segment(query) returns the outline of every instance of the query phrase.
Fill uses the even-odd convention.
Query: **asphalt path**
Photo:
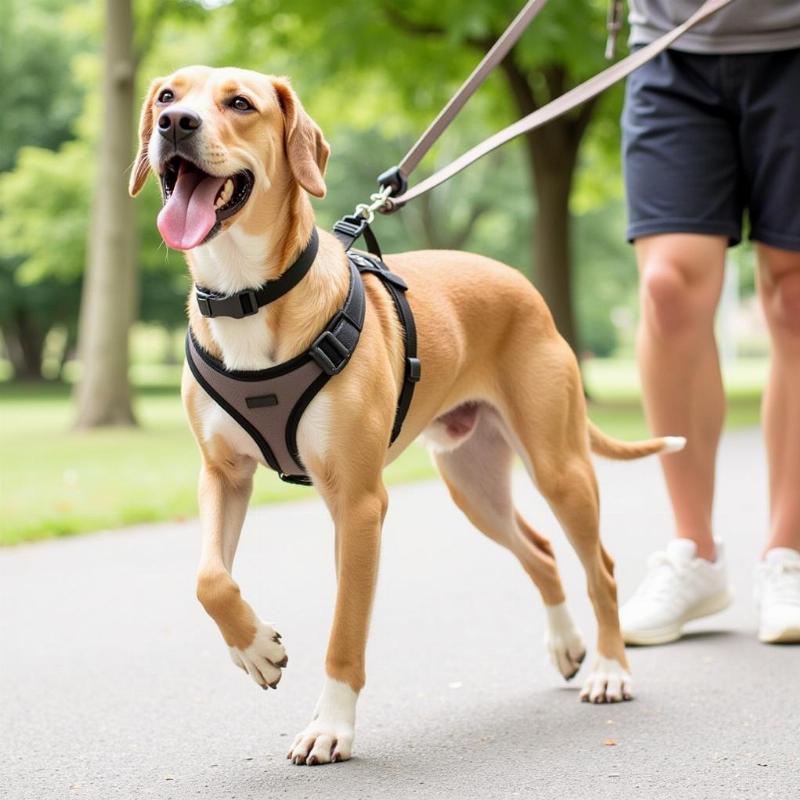
[[[721,454],[716,524],[727,542],[731,578],[737,598],[733,609],[692,626],[690,636],[675,645],[630,650],[636,700],[617,706],[591,706],[577,702],[579,678],[566,685],[548,662],[543,648],[544,616],[538,597],[515,559],[469,527],[438,482],[394,488],[385,527],[381,572],[368,655],[368,684],[360,699],[354,760],[340,765],[295,767],[284,758],[292,738],[307,722],[319,691],[334,590],[332,530],[322,503],[314,500],[250,510],[234,570],[246,596],[261,616],[281,630],[291,659],[278,691],[263,692],[231,664],[219,634],[193,596],[200,533],[196,521],[126,529],[0,551],[0,799],[17,800],[188,798],[392,799],[419,798],[693,798],[798,798],[800,790],[800,647],[760,645],[756,639],[751,575],[766,526],[766,470],[757,431],[727,435]],[[665,541],[671,522],[655,459],[625,464],[599,461],[604,539],[615,559],[622,598],[632,593],[649,552]],[[571,606],[588,641],[595,635],[580,566],[545,505],[520,471],[516,478],[519,506],[555,543]]]

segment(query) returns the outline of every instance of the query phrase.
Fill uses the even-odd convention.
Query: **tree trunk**
[[[136,303],[135,223],[132,202],[127,193],[126,173],[132,158],[132,145],[135,62],[133,47],[133,26],[131,0],[106,0],[106,29],[103,95],[104,106],[86,275],[84,282],[80,320],[79,347],[82,369],[76,396],[77,404],[76,428],[86,428],[107,425],[134,425],[128,374],[128,340]]]
[[[566,135],[537,136],[535,131],[531,138],[531,170],[537,203],[533,227],[533,270],[534,282],[548,304],[558,329],[577,355],[579,355],[579,343],[573,307],[572,286],[571,220],[569,202],[577,158],[577,148]]]
[[[29,316],[24,309],[17,309],[14,313],[12,322],[4,323],[2,331],[9,360],[13,367],[15,379],[28,381],[42,380],[42,360],[47,331],[43,331]]]
[[[570,241],[571,222],[569,200],[581,141],[591,119],[595,106],[594,101],[588,101],[573,115],[559,118],[525,135],[530,174],[537,205],[533,228],[533,270],[534,282],[548,304],[558,329],[578,356],[579,348],[571,292],[572,259]],[[534,86],[541,77],[547,88],[547,101],[563,94],[567,86],[567,71],[562,65],[555,64],[530,74],[525,73],[515,61],[512,52],[501,64],[520,117],[528,116],[538,108]]]

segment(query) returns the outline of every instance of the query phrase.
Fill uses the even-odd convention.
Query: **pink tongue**
[[[198,171],[185,169],[185,164],[181,164],[176,184],[172,193],[157,218],[158,229],[167,245],[175,250],[189,250],[201,244],[216,223],[215,199],[227,178],[210,176]]]

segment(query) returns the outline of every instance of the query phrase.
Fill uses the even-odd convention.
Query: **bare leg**
[[[800,426],[800,254],[758,244],[758,288],[773,344],[769,379],[763,401],[763,421],[769,465],[769,480],[771,515],[770,535],[765,549],[783,547],[800,550]]]
[[[712,529],[712,513],[716,455],[724,417],[725,401],[714,331],[714,317],[722,286],[726,241],[725,237],[687,234],[666,234],[637,239],[636,250],[641,279],[641,320],[638,336],[638,353],[645,410],[653,435],[685,435],[688,444],[683,451],[661,457],[674,516],[677,536],[694,540],[700,557],[713,561],[715,554]]]

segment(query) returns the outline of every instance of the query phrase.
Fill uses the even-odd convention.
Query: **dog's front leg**
[[[365,653],[370,615],[378,570],[381,528],[388,501],[384,486],[380,483],[371,491],[342,492],[343,487],[331,492],[322,491],[334,518],[336,529],[337,596],[333,623],[327,652],[325,683],[311,722],[295,739],[287,756],[296,764],[319,764],[347,760],[351,756],[354,733],[356,700],[365,682]]]
[[[197,596],[208,613],[216,622],[229,649],[233,662],[248,673],[259,686],[276,688],[288,660],[279,635],[273,627],[261,621],[247,602],[242,598],[240,588],[231,575],[233,561],[252,488],[252,476],[256,464],[249,462],[237,463],[235,469],[228,463],[224,469],[204,464],[200,476],[198,492],[203,541],[201,559],[197,581]]]

